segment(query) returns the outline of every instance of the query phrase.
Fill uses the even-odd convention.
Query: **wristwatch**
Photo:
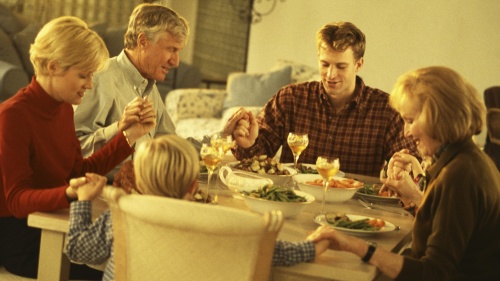
[[[377,243],[373,242],[367,242],[368,246],[368,250],[364,257],[361,260],[366,263],[369,262],[375,251],[377,246]]]

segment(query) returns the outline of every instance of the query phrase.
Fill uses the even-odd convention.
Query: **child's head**
[[[186,140],[174,135],[167,135],[149,141],[140,146],[134,157],[134,168],[137,187],[142,194],[146,194],[164,196],[174,198],[184,198],[188,193],[192,193],[196,191],[196,185],[199,174],[199,158],[197,153],[193,146]]]

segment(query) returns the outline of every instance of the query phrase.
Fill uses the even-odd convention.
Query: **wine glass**
[[[328,188],[329,183],[334,176],[339,172],[340,166],[339,158],[335,157],[319,156],[316,162],[316,166],[318,173],[322,176],[323,180],[323,197],[321,209],[321,215],[325,214],[324,210],[324,206],[326,197],[326,193]]]
[[[225,155],[229,150],[230,150],[233,145],[233,140],[231,135],[225,136],[225,138],[221,132],[217,133],[215,133],[211,138],[211,145],[218,148],[221,147]]]
[[[307,147],[309,142],[307,134],[290,132],[287,139],[287,142],[294,156],[294,169],[297,170],[297,165],[298,159],[302,151]]]
[[[222,160],[224,156],[223,148],[213,146],[206,144],[202,144],[201,151],[200,149],[200,154],[206,166],[208,171],[207,190],[207,197],[204,203],[208,202],[209,190],[210,186],[211,178],[217,166]],[[212,201],[213,204],[217,204],[218,196],[217,188],[215,195]]]

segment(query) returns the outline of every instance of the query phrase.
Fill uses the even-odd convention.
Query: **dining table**
[[[277,266],[272,268],[270,280],[282,281],[315,280],[376,280],[383,277],[376,267],[368,263],[362,262],[359,257],[351,253],[332,250],[328,250],[313,262],[302,263],[291,266]],[[49,281],[68,280],[70,263],[64,252],[65,240],[69,225],[69,209],[63,209],[52,212],[34,212],[28,216],[28,226],[40,228],[42,233],[38,274],[38,280]],[[325,211],[336,212],[382,219],[396,226],[395,230],[381,233],[350,233],[368,241],[377,243],[378,247],[382,247],[396,253],[400,253],[411,241],[411,229],[414,218],[410,215],[404,215],[379,209],[369,209],[360,204],[357,199],[354,198],[341,203],[325,203]],[[321,206],[320,200],[315,200],[300,213],[294,217],[286,218],[278,238],[289,241],[302,241],[320,225],[314,220],[315,214],[319,213]],[[212,179],[218,187],[218,204],[213,207],[224,206],[250,211],[245,202],[228,189],[214,175],[215,179]],[[94,219],[107,208],[107,203],[98,198],[94,200],[92,210]],[[353,178],[364,183],[375,183],[380,182],[378,178],[346,173],[345,177]],[[199,180],[201,190],[206,189],[206,177]],[[399,211],[406,212],[395,204],[392,208]]]

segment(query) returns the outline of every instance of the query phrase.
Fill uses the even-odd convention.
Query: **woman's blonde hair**
[[[423,118],[424,127],[423,130],[428,136],[436,140],[449,144],[455,143],[470,138],[474,135],[480,133],[484,127],[486,110],[484,105],[477,90],[461,76],[455,71],[449,68],[440,66],[434,66],[415,70],[401,76],[395,85],[390,97],[390,103],[399,113],[403,102],[411,102],[416,104],[421,109],[420,118]]]
[[[35,75],[49,75],[47,66],[50,61],[56,61],[64,71],[68,70],[71,66],[82,70],[94,72],[103,68],[109,57],[109,53],[104,42],[95,31],[91,30],[84,21],[76,17],[70,16],[64,16],[52,20],[45,25],[39,32],[30,48],[30,59],[34,67]]]
[[[155,44],[163,32],[168,32],[170,35],[186,42],[189,32],[188,22],[174,11],[162,5],[144,3],[138,5],[133,11],[129,19],[128,27],[124,37],[124,45],[126,49],[134,49],[137,45],[137,39],[140,33],[144,33],[147,39]]]
[[[153,139],[141,145],[135,155],[134,160],[134,169],[137,187],[142,194],[146,194],[170,197],[173,198],[183,198],[199,175],[199,158],[197,153],[193,146],[186,140],[174,135],[168,135]]]

